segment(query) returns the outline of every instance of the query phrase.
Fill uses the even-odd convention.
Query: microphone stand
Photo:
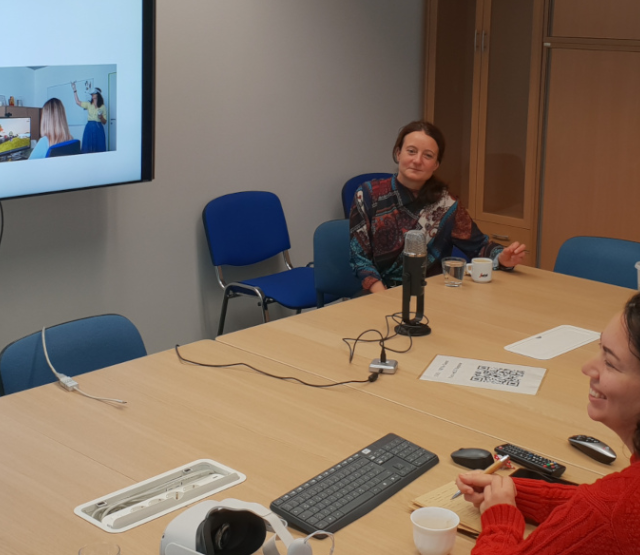
[[[425,336],[431,334],[431,328],[426,324],[421,322],[424,316],[424,288],[416,297],[416,315],[415,319],[411,319],[410,312],[411,288],[407,286],[403,285],[403,298],[402,323],[394,327],[397,334],[408,336]],[[403,273],[403,283],[409,283],[411,276],[407,273]],[[426,286],[424,279],[422,284]]]

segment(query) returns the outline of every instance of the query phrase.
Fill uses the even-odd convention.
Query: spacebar
[[[370,499],[374,497],[374,494],[369,491],[367,491],[345,505],[339,509],[343,513],[347,514]]]

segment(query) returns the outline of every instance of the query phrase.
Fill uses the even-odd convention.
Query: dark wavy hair
[[[628,335],[629,347],[633,355],[640,361],[640,293],[636,293],[626,304],[624,309],[623,316]],[[640,456],[640,414],[634,434],[633,441],[634,448],[636,455]]]
[[[103,106],[104,105],[104,101],[103,97],[101,93],[101,89],[96,87],[95,91],[96,90],[100,92],[94,93],[92,94],[95,94],[97,97],[97,107],[99,108]]]
[[[392,154],[394,162],[398,163],[397,155],[401,151],[406,136],[412,132],[421,131],[430,137],[434,139],[438,147],[437,160],[441,164],[445,149],[445,141],[444,136],[440,130],[432,123],[420,120],[416,120],[406,125],[400,129],[393,150]],[[416,202],[423,204],[431,204],[439,201],[448,189],[447,185],[433,175],[430,179],[425,182],[418,195]]]

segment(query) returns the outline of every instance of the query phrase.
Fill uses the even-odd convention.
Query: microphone
[[[409,230],[405,236],[405,244],[403,254],[403,284],[402,323],[395,327],[395,331],[400,335],[425,336],[431,333],[430,327],[426,324],[421,322],[424,316],[424,291],[427,262],[427,241],[424,232],[417,230]],[[412,295],[416,297],[416,310],[414,320],[410,316],[410,304]]]

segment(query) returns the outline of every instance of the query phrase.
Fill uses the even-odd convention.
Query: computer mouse
[[[495,462],[491,452],[484,449],[476,448],[462,448],[450,454],[453,461],[460,465],[470,469],[477,470],[475,469],[483,470]]]
[[[602,463],[609,464],[616,460],[617,457],[615,453],[609,446],[597,439],[589,436],[581,435],[576,435],[569,438],[568,439],[571,445],[597,461]]]

